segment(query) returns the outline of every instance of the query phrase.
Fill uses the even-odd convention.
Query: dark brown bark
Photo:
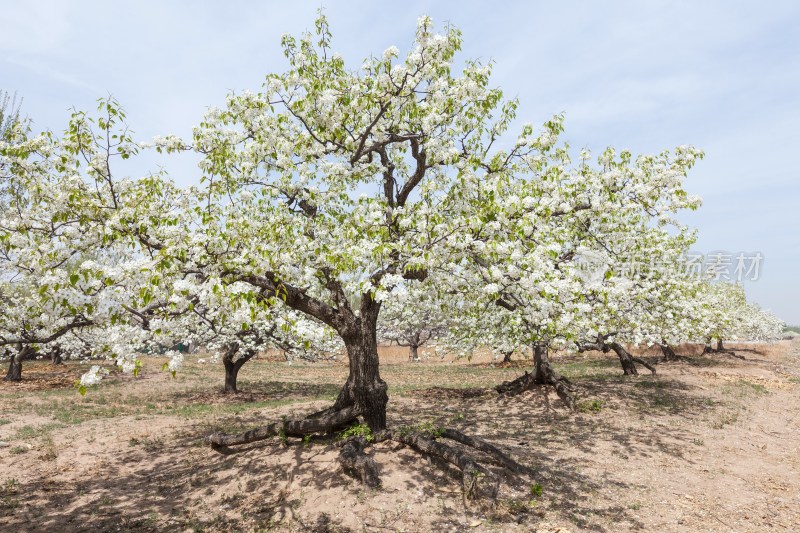
[[[277,436],[294,437],[301,437],[312,434],[329,432],[354,421],[359,414],[358,410],[352,406],[325,416],[295,420],[284,420],[276,422],[238,434],[231,435],[221,434],[214,434],[207,437],[207,441],[214,447],[224,447],[251,443]]]
[[[57,345],[50,350],[51,364],[54,365],[59,365],[63,364],[62,351]]]
[[[9,367],[6,375],[4,380],[9,381],[21,381],[22,365],[21,361],[17,359],[15,354],[10,358]]]
[[[360,316],[353,318],[353,323],[340,332],[349,356],[349,376],[334,405],[332,410],[340,410],[354,405],[374,434],[386,429],[386,406],[388,402],[387,385],[380,377],[376,329],[380,303],[374,301],[370,295],[363,295]]]
[[[609,346],[618,356],[625,375],[639,375],[635,365],[636,363],[640,364],[652,372],[652,374],[656,374],[656,369],[646,361],[641,358],[633,356],[620,344],[615,342],[609,344]]]
[[[412,362],[418,362],[420,361],[418,353],[418,348],[420,347],[416,344],[411,344],[409,347],[410,354],[409,355],[409,361]]]
[[[672,347],[665,343],[661,343],[663,344],[659,344],[661,350],[664,357],[664,361],[675,361],[679,360],[679,356],[677,355]]]
[[[22,377],[22,361],[30,357],[36,352],[33,348],[27,345],[18,345],[17,351],[11,356],[7,373],[4,379],[8,381],[21,381]]]
[[[611,343],[610,346],[618,356],[625,375],[638,375],[638,371],[630,354],[618,343]]]
[[[511,361],[511,357],[513,353],[513,349],[512,351],[507,351],[503,352],[503,363],[510,363]]]
[[[467,435],[457,430],[448,428],[441,429],[441,436],[471,447],[485,453],[514,473],[530,475],[534,472],[529,468],[520,464],[496,447],[485,440]]]
[[[391,432],[391,439],[402,443],[418,451],[445,461],[459,468],[462,473],[462,487],[465,498],[470,499],[481,497],[487,497],[492,500],[496,498],[499,486],[499,480],[495,474],[481,465],[469,454],[456,448],[437,441],[427,435],[420,433]]]
[[[225,371],[224,393],[238,393],[237,382],[238,372],[242,365],[238,362],[233,362],[223,359]]]
[[[702,353],[703,355],[708,354],[725,354],[733,356],[742,359],[746,359],[745,357],[740,355],[736,354],[734,350],[726,349],[724,347],[722,339],[718,337],[716,348],[712,347],[710,338],[706,343],[706,344]]]
[[[227,347],[226,351],[223,357],[223,363],[225,370],[225,381],[224,392],[233,394],[238,393],[237,385],[238,373],[242,366],[256,354],[255,350],[249,349],[240,357],[234,361],[234,357],[238,354],[240,348],[238,343],[233,343]]]
[[[380,480],[377,467],[372,457],[365,454],[364,449],[368,444],[365,438],[360,436],[354,436],[346,439],[339,444],[341,450],[338,459],[344,470],[360,480],[366,487],[375,488],[380,485]]]
[[[517,395],[538,385],[552,385],[559,396],[571,409],[575,409],[575,400],[570,381],[552,368],[549,359],[547,346],[535,345],[534,350],[534,373],[526,372],[518,378],[512,381],[503,383],[495,387],[498,393],[510,396]]]

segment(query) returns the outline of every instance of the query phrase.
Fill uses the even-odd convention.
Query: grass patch
[[[587,400],[581,401],[577,403],[577,409],[581,412],[590,412],[597,413],[601,411],[603,407],[603,401],[596,399],[592,400]]]
[[[142,446],[145,450],[149,452],[153,452],[158,450],[163,449],[164,445],[163,440],[158,437],[154,438],[146,437],[141,438],[131,437],[128,444],[132,447],[137,446]]]
[[[27,425],[19,428],[17,432],[13,438],[20,440],[27,440],[41,437],[48,436],[53,429],[57,429],[65,427],[62,424],[52,423],[38,426]]]
[[[738,413],[732,412],[723,414],[711,424],[714,429],[722,429],[728,425],[735,424],[738,420]]]
[[[764,385],[744,379],[740,379],[729,383],[722,387],[722,392],[740,398],[744,398],[769,394],[769,389]]]
[[[20,488],[20,484],[15,478],[8,479],[0,485],[0,510],[5,511],[12,511],[20,506],[19,496]]]

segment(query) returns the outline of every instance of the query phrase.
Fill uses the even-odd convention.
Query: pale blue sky
[[[24,96],[23,109],[40,128],[63,129],[71,107],[91,109],[96,99],[111,92],[127,109],[130,123],[141,139],[168,133],[187,135],[208,105],[220,105],[229,90],[258,89],[266,73],[286,68],[279,44],[281,34],[312,29],[316,9],[324,5],[334,33],[334,46],[355,69],[369,53],[379,54],[391,44],[406,50],[419,15],[429,14],[438,25],[448,21],[464,31],[464,57],[495,61],[495,84],[521,100],[520,121],[541,123],[554,113],[566,112],[566,139],[575,147],[587,147],[597,154],[607,145],[648,153],[681,144],[693,144],[706,150],[706,158],[689,177],[688,189],[704,198],[704,207],[682,220],[701,229],[698,251],[761,252],[764,258],[761,280],[745,284],[750,298],[792,323],[800,324],[800,167],[795,159],[800,145],[800,2],[383,2],[379,1],[271,2],[196,2],[20,1],[0,0],[0,88]],[[164,166],[182,184],[196,180],[191,162],[165,159]]]

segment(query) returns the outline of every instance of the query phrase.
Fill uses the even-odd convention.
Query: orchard
[[[265,389],[248,375],[270,380],[257,368],[308,369],[298,386],[322,388],[315,373],[341,368],[342,379],[321,403],[302,405],[289,415],[263,411],[245,424],[183,427],[199,445],[190,452],[257,459],[268,446],[333,450],[336,460],[324,474],[347,480],[341,490],[363,490],[368,500],[386,488],[380,456],[411,449],[420,461],[403,467],[430,481],[446,474],[458,478],[461,507],[484,517],[515,505],[507,494],[522,490],[532,502],[543,491],[559,489],[546,486],[542,462],[554,452],[550,440],[530,441],[530,455],[516,443],[529,441],[526,432],[485,431],[470,411],[434,424],[457,400],[431,407],[411,422],[393,418],[392,404],[417,389],[394,381],[399,367],[449,383],[464,368],[504,369],[474,388],[482,404],[531,412],[531,422],[555,427],[619,400],[598,400],[595,393],[603,389],[611,399],[636,391],[639,402],[650,402],[675,382],[676,371],[694,381],[707,365],[762,365],[751,361],[779,344],[785,323],[748,300],[740,284],[688,272],[686,260],[699,231],[680,222],[686,212],[703,209],[691,183],[704,152],[684,144],[655,154],[609,149],[594,155],[562,140],[569,119],[557,114],[542,125],[524,124],[519,101],[505,96],[492,82],[493,63],[464,59],[461,32],[420,17],[411,45],[405,50],[393,47],[348,66],[337,52],[328,22],[323,14],[315,22],[315,31],[281,39],[287,70],[267,74],[262,87],[229,93],[223,106],[208,108],[187,139],[166,133],[147,142],[135,139],[135,123],[113,96],[100,100],[95,110],[75,110],[62,131],[36,131],[24,114],[5,101],[0,126],[0,352],[8,370],[1,387],[9,393],[29,382],[28,367],[78,371],[64,399],[73,403],[91,399],[150,379],[148,387],[173,387],[203,369],[199,387],[232,406],[236,399]],[[131,178],[118,169],[151,153],[198,159],[193,185],[181,186],[163,169]],[[599,382],[576,362],[590,357],[606,373]],[[394,345],[399,355],[386,374],[383,352]],[[558,413],[536,421],[532,417],[544,405]],[[297,469],[309,468],[310,454],[299,451]],[[129,406],[134,412],[148,410],[147,402]]]

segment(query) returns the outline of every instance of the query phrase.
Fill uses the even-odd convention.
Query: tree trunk
[[[724,345],[723,347],[723,342],[722,338],[719,338],[717,342],[717,345],[716,350],[719,352],[721,352],[725,350]]]
[[[238,372],[242,366],[241,359],[235,362],[224,359],[223,360],[225,371],[225,375],[224,392],[233,394],[238,393],[237,382]]]
[[[361,413],[365,421],[373,432],[386,430],[386,406],[388,402],[387,385],[380,377],[376,329],[380,303],[374,301],[370,295],[363,295],[361,305],[360,316],[356,317],[351,325],[341,333],[349,358],[349,376],[332,409],[336,411],[355,405]]]
[[[503,363],[510,363],[511,361],[511,355],[513,354],[513,350],[511,351],[507,351],[503,352]]]
[[[675,352],[672,347],[665,343],[659,345],[664,356],[664,361],[677,361],[679,358]]]
[[[225,381],[224,392],[232,394],[238,393],[237,384],[238,373],[242,366],[255,355],[255,350],[251,349],[247,350],[240,358],[234,361],[234,358],[239,350],[239,344],[235,343],[228,346],[223,358],[223,362],[225,370]]]
[[[624,375],[639,375],[632,357],[620,344],[615,342],[610,344],[611,349],[618,355],[621,365],[623,369]]]
[[[549,361],[549,355],[546,347],[536,344],[533,349],[534,355],[534,370],[535,382],[539,384],[546,384],[548,381],[548,375],[553,373],[553,371]]]
[[[29,346],[25,346],[19,345],[16,353],[12,355],[6,377],[4,379],[8,381],[21,381],[22,377],[22,362],[25,358],[30,356],[35,351]]]
[[[63,364],[62,352],[60,347],[56,346],[51,349],[50,353],[51,359],[51,365],[59,365]]]
[[[531,389],[536,385],[552,385],[559,396],[571,409],[575,409],[575,398],[571,388],[571,384],[569,380],[554,370],[550,364],[547,347],[539,344],[533,346],[534,356],[534,373],[526,373],[512,381],[503,383],[495,387],[498,393],[505,395],[515,395]]]
[[[641,358],[633,356],[620,344],[616,342],[609,344],[609,346],[618,356],[624,372],[624,375],[638,375],[638,372],[634,363],[638,363],[650,370],[652,374],[656,374],[656,370],[657,369]]]
[[[418,345],[412,343],[409,348],[410,348],[410,352],[409,361],[412,362],[418,362],[420,361],[418,353]]]

